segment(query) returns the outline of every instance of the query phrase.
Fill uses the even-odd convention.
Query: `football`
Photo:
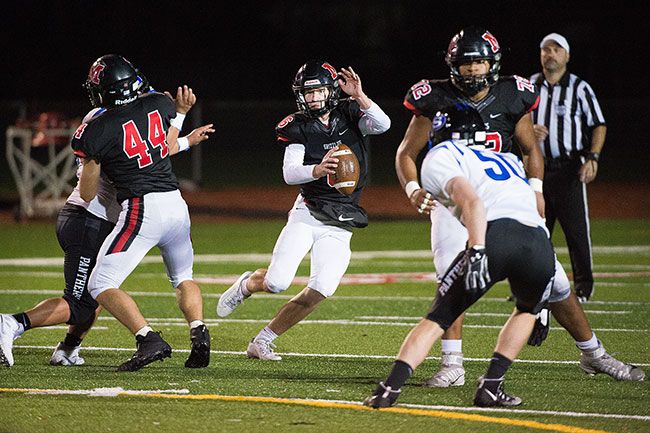
[[[357,158],[353,151],[346,144],[339,144],[337,149],[331,156],[339,159],[335,175],[328,176],[328,183],[335,188],[341,193],[348,196],[352,194],[356,188],[359,180],[360,172],[359,163]]]

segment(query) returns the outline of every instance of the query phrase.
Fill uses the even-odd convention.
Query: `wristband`
[[[600,153],[596,152],[590,152],[587,157],[587,160],[595,161],[597,162],[599,161]]]
[[[186,137],[180,137],[177,139],[178,149],[179,147],[179,152],[183,151],[188,150],[190,146],[189,139]]]
[[[405,186],[404,190],[408,198],[410,198],[414,192],[420,189],[421,189],[421,187],[417,181],[409,181]]]
[[[541,193],[543,193],[543,182],[541,179],[537,178],[530,178],[529,180],[529,184],[533,191]]]
[[[170,121],[170,125],[174,127],[180,131],[182,130],[182,126],[186,115],[181,113],[176,112],[176,116],[172,119]]]

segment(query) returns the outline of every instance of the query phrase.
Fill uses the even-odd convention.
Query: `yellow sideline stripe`
[[[534,429],[567,433],[609,433],[603,430],[589,429],[558,424],[546,424],[538,422],[471,414],[433,410],[416,409],[396,407],[377,409],[355,404],[294,399],[267,397],[245,396],[231,396],[210,394],[204,395],[181,395],[159,394],[137,394],[136,397],[150,397],[174,399],[207,400],[272,403],[339,409],[348,409],[362,411],[372,411],[377,410],[385,412],[460,420],[528,427]]]
[[[458,420],[526,427],[533,429],[566,433],[610,433],[603,430],[590,429],[559,424],[547,424],[539,422],[456,412],[395,407],[376,409],[356,404],[270,397],[246,396],[232,396],[211,394],[187,395],[152,393],[133,394],[129,393],[119,393],[119,396],[154,398],[201,400],[211,400],[226,401],[282,404],[334,409],[345,409],[361,411],[378,411],[392,413]],[[0,388],[0,393],[6,392],[27,393],[47,393],[54,390],[40,389],[28,389]]]

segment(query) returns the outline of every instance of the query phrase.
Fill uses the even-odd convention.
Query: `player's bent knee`
[[[269,292],[274,293],[279,293],[284,291],[288,289],[291,283],[291,280],[273,279],[268,277],[268,273],[264,281],[265,285]]]
[[[94,320],[95,315],[95,311],[98,306],[89,305],[85,303],[81,302],[74,302],[67,299],[66,300],[68,303],[70,310],[70,315],[69,319],[66,323],[69,325],[84,325]]]
[[[177,289],[183,282],[188,281],[193,281],[193,274],[191,269],[187,272],[175,275],[170,277],[169,280],[174,288]]]
[[[336,291],[338,286],[331,287],[325,287],[317,285],[318,286],[313,287],[309,287],[313,290],[317,292],[323,296],[324,298],[328,298],[332,296],[335,292]]]
[[[104,292],[110,289],[112,287],[92,287],[94,288],[89,287],[88,290],[90,294],[93,299],[97,300],[98,296],[99,296]]]

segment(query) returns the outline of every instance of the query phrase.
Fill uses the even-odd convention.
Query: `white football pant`
[[[93,299],[109,288],[119,288],[124,281],[138,265],[151,248],[158,246],[162,255],[170,282],[174,288],[184,281],[192,279],[193,251],[190,235],[190,219],[187,206],[178,189],[170,192],[150,193],[141,198],[132,198],[122,202],[122,211],[115,227],[104,242],[98,254],[96,265],[90,277],[88,288]]]
[[[307,208],[300,194],[289,214],[287,223],[276,241],[271,261],[264,281],[269,289],[275,293],[286,290],[291,284],[302,260],[311,248],[311,267],[308,287],[319,292],[326,297],[333,295],[348,267],[351,256],[350,243],[352,232],[341,228],[324,224],[313,217]]]

